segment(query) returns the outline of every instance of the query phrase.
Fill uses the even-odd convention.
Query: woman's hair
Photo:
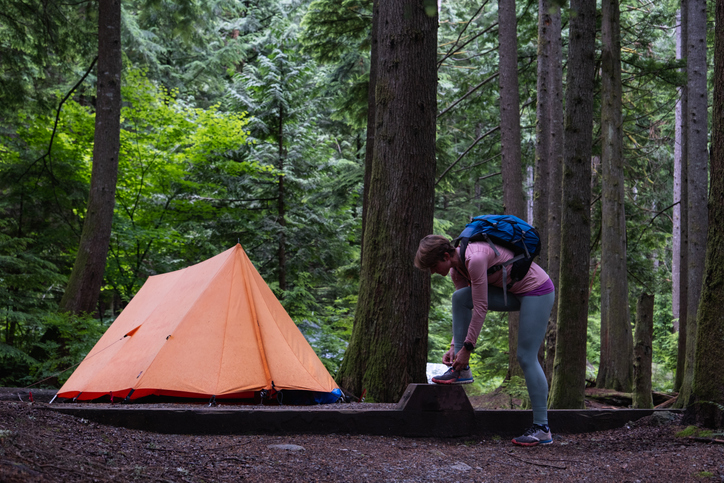
[[[439,235],[428,235],[421,240],[414,261],[414,265],[421,270],[428,270],[444,259],[444,254],[447,253],[452,255],[455,249],[450,241],[446,237]]]

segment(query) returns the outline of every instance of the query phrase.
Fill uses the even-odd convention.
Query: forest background
[[[71,3],[2,1],[0,29],[0,140],[0,266],[0,319],[4,323],[0,345],[0,386],[26,386],[43,379],[48,386],[61,384],[80,361],[150,275],[175,270],[209,258],[239,242],[332,374],[338,371],[351,336],[359,289],[372,14],[372,3],[360,0],[149,1],[127,0],[122,3],[122,109],[119,166],[111,237],[101,294],[93,313],[82,317],[57,310],[77,255],[90,190],[96,101],[97,7],[94,2]],[[653,390],[676,390],[678,309],[673,302],[676,117],[677,102],[686,77],[677,47],[678,1],[623,1],[620,5],[626,258],[631,327],[641,293],[654,294]],[[434,232],[456,237],[471,215],[503,212],[498,26],[498,2],[451,0],[438,5],[437,121]],[[534,219],[534,175],[536,168],[538,2],[518,0],[516,8],[521,171],[529,221]],[[596,378],[601,351],[601,239],[602,235],[601,38],[597,29],[591,193],[589,292],[586,357],[590,363],[588,379]],[[485,392],[506,383],[511,391],[521,393],[522,379],[509,376],[508,316],[490,313],[473,357],[476,391]],[[439,362],[451,339],[450,279],[433,279],[427,361]],[[561,8],[563,70],[567,68],[569,9]],[[712,84],[713,64],[710,58],[707,78]],[[714,11],[710,7],[707,21],[713,25]],[[713,51],[712,29],[706,41]]]

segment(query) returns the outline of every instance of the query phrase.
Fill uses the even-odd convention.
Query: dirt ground
[[[553,445],[527,448],[513,446],[508,438],[462,439],[409,438],[355,435],[221,436],[166,435],[106,426],[47,410],[41,402],[0,401],[0,481],[5,482],[88,482],[133,481],[165,482],[284,481],[305,482],[328,481],[378,482],[465,481],[613,481],[617,482],[682,481],[724,481],[724,445],[716,442],[717,437],[697,439],[675,435],[684,429],[680,421],[648,417],[619,429],[585,434],[555,435]]]

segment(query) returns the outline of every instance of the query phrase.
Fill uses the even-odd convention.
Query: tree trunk
[[[551,23],[550,6],[548,0],[539,0],[537,67],[536,138],[533,217],[532,224],[538,229],[541,239],[541,253],[537,262],[543,269],[547,270],[549,245],[547,228],[548,218],[549,178],[550,151],[551,131],[550,113],[551,69],[551,35],[549,31],[552,27]]]
[[[375,131],[375,117],[376,113],[375,102],[375,94],[377,75],[378,47],[379,0],[373,0],[372,27],[371,31],[370,66],[368,92],[368,104],[364,170],[362,215],[361,241],[360,254],[364,254],[364,236],[366,224],[366,218],[368,211],[369,188],[372,169],[372,162],[374,149]]]
[[[626,237],[623,152],[621,63],[620,58],[620,16],[618,0],[602,0],[602,74],[601,117],[602,151],[601,159],[603,175],[602,180],[601,290],[601,306],[600,361],[596,387],[611,389],[622,392],[630,392],[633,380],[633,346],[628,299],[626,251]]]
[[[500,0],[498,8],[499,22],[499,77],[501,129],[503,193],[504,213],[525,218],[525,200],[523,192],[521,157],[520,110],[517,61],[518,57],[517,46],[517,31],[516,2],[512,0]],[[518,312],[512,312],[508,314],[509,346],[509,366],[506,379],[516,376],[523,377],[523,373],[517,361],[517,351],[519,316]]]
[[[634,379],[632,400],[634,409],[648,409],[653,407],[652,390],[652,349],[653,329],[654,295],[642,293],[638,299],[636,325],[635,332],[634,361],[633,365]]]
[[[673,315],[675,319],[675,328],[678,332],[677,364],[674,385],[674,390],[679,391],[682,385],[685,371],[686,351],[686,333],[688,285],[687,281],[688,259],[688,210],[687,143],[687,117],[688,107],[687,96],[688,90],[686,85],[679,88],[679,101],[676,106],[676,118],[674,156],[674,200],[680,203],[674,207],[673,257],[672,268],[672,301]],[[686,47],[687,28],[686,23],[688,18],[687,9],[687,0],[682,0],[677,32],[676,58],[681,60]]]
[[[706,31],[707,23],[706,0],[688,0],[687,65],[688,109],[688,134],[687,138],[688,176],[688,274],[686,356],[685,371],[677,405],[686,406],[691,393],[694,369],[697,332],[697,312],[702,286],[707,238],[708,144],[707,94]]]
[[[549,405],[553,408],[583,409],[584,405],[588,304],[590,224],[592,131],[593,125],[593,94],[596,22],[596,3],[588,0],[571,0],[571,10],[569,55],[565,109],[563,195],[561,246],[561,265],[567,268],[560,271],[560,280],[558,314],[558,328],[554,369]]]
[[[96,308],[102,284],[111,232],[114,208],[120,144],[121,81],[122,62],[121,39],[121,0],[106,0],[99,2],[98,39],[97,96],[92,171],[88,205],[75,262],[64,294],[59,305],[59,311],[75,313],[92,313]]]
[[[549,99],[550,136],[548,162],[549,176],[548,203],[548,252],[547,271],[555,287],[559,290],[560,252],[562,199],[563,145],[563,90],[561,14],[560,6],[554,6],[549,10],[551,23],[546,33],[549,37],[550,53],[549,62],[551,63],[549,89]],[[550,386],[552,379],[557,329],[557,314],[558,298],[556,297],[549,321],[546,334],[546,343],[545,372]]]
[[[698,425],[713,428],[724,428],[724,372],[721,368],[724,363],[724,313],[721,309],[721,303],[724,298],[724,266],[721,261],[724,257],[724,6],[724,0],[716,0],[713,119],[711,169],[711,191],[709,197],[709,213],[708,242],[703,289],[698,312],[698,335],[697,339],[694,376],[689,413]]]
[[[366,390],[370,399],[379,402],[394,402],[400,399],[408,384],[426,382],[427,327],[430,298],[430,274],[414,268],[412,261],[420,239],[432,231],[435,165],[437,9],[434,2],[419,0],[380,1],[378,32],[378,71],[376,93],[376,128],[359,295],[351,339],[337,376],[340,386],[356,394]]]
[[[278,176],[278,196],[277,200],[278,218],[278,222],[281,228],[279,233],[278,252],[278,263],[279,267],[278,278],[279,287],[282,298],[287,288],[286,275],[286,248],[285,229],[286,225],[285,210],[285,196],[284,175]],[[284,125],[284,115],[283,106],[280,102],[279,108],[278,129],[279,134],[278,139],[278,170],[283,173],[285,161],[284,150],[284,133],[283,129]]]

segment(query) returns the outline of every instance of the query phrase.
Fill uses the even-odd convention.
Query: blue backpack
[[[484,241],[490,244],[496,255],[500,255],[495,245],[510,249],[515,256],[504,264],[494,265],[487,270],[488,275],[503,269],[503,280],[507,280],[508,268],[511,264],[510,273],[512,280],[504,289],[508,288],[525,277],[535,257],[541,252],[541,242],[539,234],[535,228],[519,218],[511,215],[485,215],[472,218],[458,238],[454,239],[454,247],[460,246],[460,258],[465,261],[465,253],[468,243]]]

